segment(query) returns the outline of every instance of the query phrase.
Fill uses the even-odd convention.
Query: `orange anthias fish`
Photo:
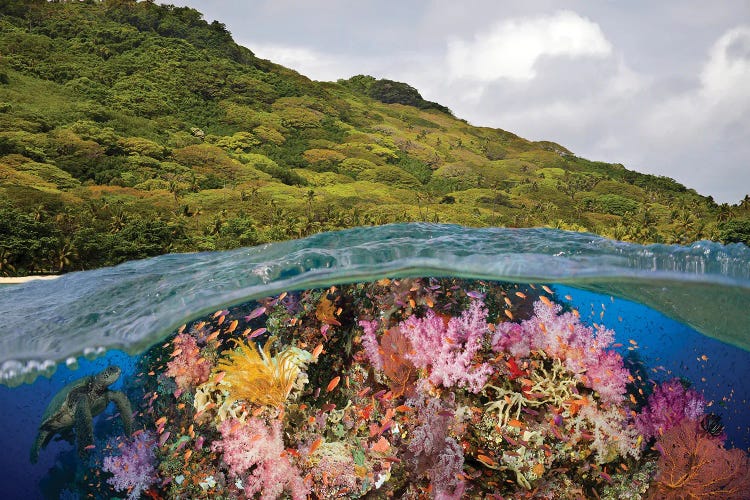
[[[321,343],[314,348],[312,352],[312,357],[316,359],[319,357],[323,350],[323,344]]]
[[[329,383],[326,389],[327,392],[330,392],[334,390],[338,384],[341,378],[340,376],[335,376]]]
[[[230,333],[234,332],[239,323],[238,320],[233,320],[226,331],[228,333]]]
[[[319,448],[323,441],[322,437],[319,437],[314,441],[310,447],[308,454],[311,455]]]

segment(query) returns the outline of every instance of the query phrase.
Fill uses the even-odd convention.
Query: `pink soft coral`
[[[482,389],[492,371],[488,363],[474,364],[474,358],[482,346],[484,336],[489,332],[486,320],[487,312],[481,300],[475,300],[461,316],[447,319],[437,315],[433,310],[429,310],[424,318],[410,317],[399,324],[398,328],[409,340],[414,350],[405,356],[419,368],[429,368],[429,380],[435,385],[441,385],[447,388],[456,385],[465,387],[477,394]]]
[[[276,499],[286,490],[290,493],[293,499],[305,499],[309,491],[298,471],[290,462],[285,452],[280,421],[274,420],[270,427],[258,418],[250,418],[246,423],[233,419],[226,420],[218,427],[223,439],[213,443],[212,450],[223,452],[223,459],[232,474],[241,479],[246,498],[252,498],[259,492],[261,499]]]
[[[585,385],[598,392],[601,399],[608,402],[618,402],[625,393],[629,374],[623,363],[622,358],[618,353],[608,350],[614,339],[614,332],[600,325],[593,328],[581,324],[577,315],[569,312],[561,314],[562,307],[557,304],[548,304],[538,300],[534,305],[535,316],[520,323],[502,323],[497,326],[492,342],[493,349],[497,352],[505,352],[518,357],[528,356],[531,351],[542,350],[548,356],[562,360],[567,368]]]
[[[697,421],[702,417],[705,405],[703,395],[692,389],[686,389],[679,379],[672,379],[655,387],[653,393],[649,396],[647,404],[636,418],[636,425],[639,431],[646,437],[658,436],[681,423],[685,419]]]
[[[173,342],[177,354],[172,360],[167,363],[167,369],[166,374],[174,379],[179,389],[183,391],[188,390],[207,381],[209,377],[211,369],[211,363],[201,356],[200,349],[195,338],[187,333],[183,333],[176,336]]]
[[[359,324],[363,329],[363,335],[361,336],[361,340],[364,351],[367,358],[375,369],[381,370],[383,367],[383,359],[381,350],[377,338],[376,333],[380,323],[376,320],[369,321],[360,319]]]

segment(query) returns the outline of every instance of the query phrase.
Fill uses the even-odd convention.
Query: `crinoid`
[[[242,400],[263,406],[280,406],[284,403],[292,388],[300,372],[300,367],[305,361],[301,355],[304,351],[292,348],[288,348],[272,356],[270,348],[275,339],[271,336],[261,350],[251,341],[237,341],[237,347],[220,360],[213,373],[226,372],[221,382],[221,387],[229,393],[227,399],[231,402]]]

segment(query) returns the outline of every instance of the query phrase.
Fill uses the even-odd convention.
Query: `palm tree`
[[[16,270],[14,266],[11,263],[13,256],[11,252],[6,248],[0,248],[0,275],[8,276]]]
[[[75,249],[69,240],[66,240],[62,246],[58,249],[56,253],[56,257],[57,271],[62,272],[65,268],[71,264],[71,258],[75,257],[77,254]]]
[[[719,207],[719,211],[717,215],[717,221],[722,222],[726,221],[732,218],[735,214],[732,206],[727,203],[722,203]]]

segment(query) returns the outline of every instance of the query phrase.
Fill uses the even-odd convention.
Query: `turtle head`
[[[96,376],[96,381],[107,387],[117,381],[121,374],[121,369],[116,366],[109,366],[104,370]]]

